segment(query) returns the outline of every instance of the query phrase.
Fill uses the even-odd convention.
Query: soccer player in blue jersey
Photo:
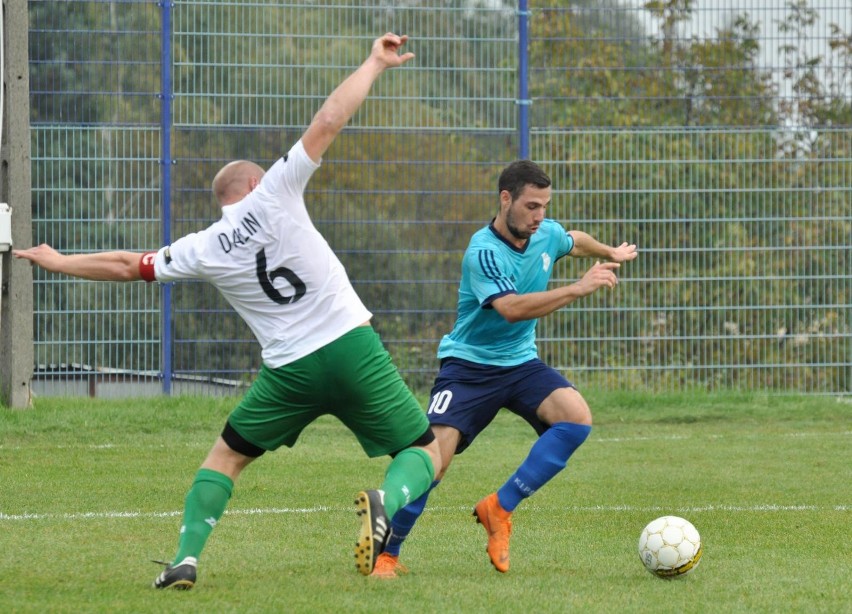
[[[488,533],[487,551],[493,566],[502,573],[509,570],[509,540],[512,528],[511,514],[521,501],[535,493],[565,467],[569,458],[590,434],[592,418],[588,404],[570,381],[538,358],[535,340],[536,320],[602,288],[612,289],[617,285],[616,269],[637,257],[637,246],[625,242],[615,248],[599,242],[587,233],[575,230],[567,231],[557,222],[544,216],[551,199],[551,180],[536,163],[519,159],[504,169],[498,181],[500,210],[490,224],[474,234],[464,255],[455,327],[439,344],[438,355],[441,365],[432,390],[428,416],[442,453],[442,468],[428,491],[398,511],[392,518],[392,534],[371,575],[388,579],[407,571],[399,560],[400,548],[425,506],[429,493],[443,477],[455,454],[463,452],[504,406],[527,421],[539,435],[527,457],[501,487],[478,502],[472,512]],[[577,282],[547,290],[554,263],[565,256],[598,258],[608,262],[595,262]]]

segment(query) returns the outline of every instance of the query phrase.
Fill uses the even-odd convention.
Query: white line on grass
[[[571,506],[560,508],[560,511],[577,512],[659,512],[663,511],[676,512],[711,512],[715,511],[738,512],[801,512],[830,511],[845,512],[852,511],[852,506],[846,505],[823,506],[811,505],[784,505],[768,504],[748,506],[727,505],[723,504],[715,505],[711,505],[671,508],[665,508],[657,506],[638,506],[626,505],[604,506]],[[170,511],[166,512],[89,512],[54,514],[25,513],[21,514],[7,514],[0,512],[0,521],[57,520],[87,520],[129,518],[163,518],[181,516],[183,511]],[[226,510],[225,515],[272,515],[295,514],[332,513],[349,512],[351,508],[342,508],[325,506],[306,508],[255,508],[239,510]],[[433,512],[455,512],[461,510],[467,511],[468,507],[445,507],[437,506],[428,509]],[[529,509],[543,509],[532,505]]]
[[[710,505],[669,508],[658,506],[633,506],[629,505],[617,506],[591,506],[567,508],[573,511],[592,511],[615,512],[623,511],[636,512],[657,512],[667,510],[682,512],[712,512],[716,511],[737,512],[788,512],[835,511],[843,512],[852,510],[852,506],[844,505],[825,506],[811,505],[785,505],[767,504],[747,506],[725,505],[726,504]]]
[[[803,431],[801,432],[759,435],[749,434],[740,435],[710,434],[706,434],[698,436],[686,435],[639,436],[619,437],[612,437],[608,438],[604,437],[591,439],[590,442],[605,443],[625,443],[643,441],[670,441],[675,440],[698,439],[704,438],[709,439],[719,439],[733,437],[739,437],[751,440],[754,439],[775,439],[780,437],[803,438],[809,437],[846,436],[852,435],[852,431],[844,431],[835,433],[829,432],[813,431]]]
[[[163,518],[181,516],[184,511],[170,511],[166,512],[89,512],[54,514],[39,514],[35,513],[13,514],[7,514],[0,512],[0,521],[43,520],[76,520],[99,519],[132,518]],[[333,511],[340,511],[333,508],[323,506],[308,508],[277,508],[234,510],[228,510],[224,513],[231,515],[267,515],[290,514],[306,514]]]

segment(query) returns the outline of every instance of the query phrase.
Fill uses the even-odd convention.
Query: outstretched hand
[[[415,57],[414,53],[408,52],[400,54],[399,52],[402,46],[408,41],[408,35],[398,35],[389,32],[376,40],[373,45],[371,55],[386,67],[397,67],[407,62]]]
[[[613,262],[624,262],[634,260],[638,255],[636,244],[629,244],[625,242],[614,248],[611,260]]]
[[[615,270],[619,268],[620,264],[613,262],[596,262],[583,276],[579,281],[575,284],[583,296],[589,295],[603,287],[613,288],[617,285],[618,281]]]
[[[57,262],[62,257],[60,253],[47,244],[42,244],[37,246],[21,250],[12,250],[12,254],[14,258],[28,260],[32,263],[40,266],[49,270],[51,269],[51,263]]]

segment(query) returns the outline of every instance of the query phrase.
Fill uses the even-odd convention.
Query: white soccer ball
[[[702,554],[702,547],[699,533],[689,521],[676,516],[664,516],[651,521],[641,532],[638,545],[639,556],[646,568],[658,577],[669,578],[688,574],[699,565]]]

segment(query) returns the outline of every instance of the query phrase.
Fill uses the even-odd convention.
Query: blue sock
[[[425,493],[396,512],[391,521],[392,533],[387,543],[384,551],[391,555],[396,556],[400,554],[401,547],[414,525],[424,510],[429,494],[441,481],[435,479]]]
[[[533,445],[528,456],[510,478],[497,492],[500,505],[507,511],[512,512],[523,499],[532,495],[565,467],[569,458],[588,436],[592,426],[574,423],[561,422],[552,425]]]

